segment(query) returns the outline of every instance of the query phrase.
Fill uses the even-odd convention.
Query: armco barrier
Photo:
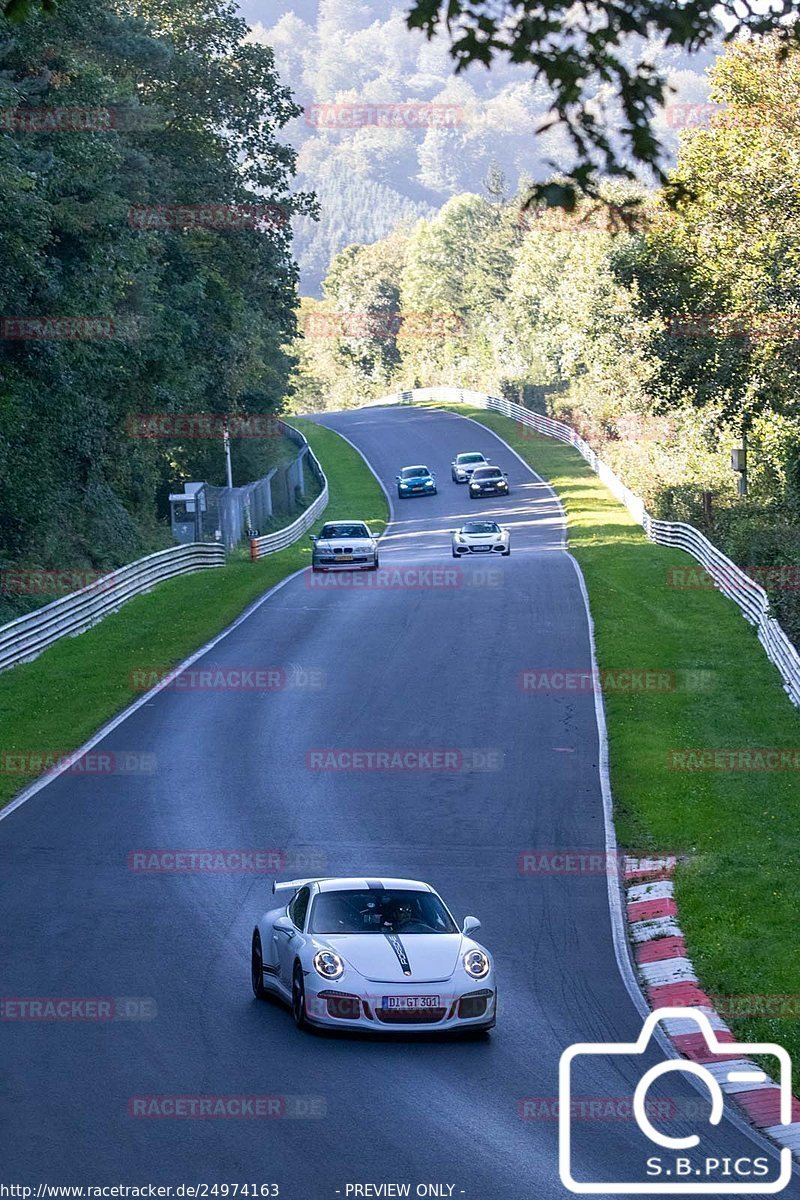
[[[118,609],[128,600],[173,576],[224,565],[226,552],[221,544],[192,543],[156,552],[105,575],[83,588],[53,601],[0,627],[0,671],[33,658],[63,636],[74,636],[87,630],[109,613]]]
[[[303,513],[290,525],[271,534],[251,539],[250,544],[251,560],[255,560],[265,555],[288,547],[313,525],[327,506],[329,498],[328,482],[321,466],[309,446],[307,456],[310,469],[322,486],[322,492]],[[307,441],[299,431],[285,424],[285,434],[299,445],[308,445]]]
[[[647,513],[643,500],[631,492],[585,441],[568,425],[531,411],[511,401],[475,391],[441,387],[416,389],[369,402],[367,406],[415,402],[444,403],[462,402],[497,412],[555,439],[572,444],[616,498],[627,507],[634,519],[642,525],[648,537],[655,543],[680,548],[698,560],[721,591],[738,606],[747,620],[757,627],[758,637],[769,659],[779,670],[786,690],[793,704],[800,706],[800,655],[780,625],[771,614],[766,591],[710,542],[699,530],[688,524],[654,519]]]
[[[223,566],[225,562],[225,547],[218,543],[191,543],[156,552],[101,577],[91,584],[0,627],[0,672],[21,662],[30,660],[63,636],[74,636],[87,630],[109,613],[118,609],[129,599],[174,576],[212,567]],[[251,558],[255,559],[286,547],[299,538],[318,518],[328,503],[328,483],[320,464],[309,447],[307,453],[310,469],[322,486],[321,493],[296,521],[278,532],[251,540]],[[286,436],[300,446],[309,445],[298,429],[284,425]]]

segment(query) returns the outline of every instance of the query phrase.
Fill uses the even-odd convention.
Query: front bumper
[[[470,483],[470,495],[475,497],[482,496],[500,496],[509,494],[509,487],[494,487],[481,486],[480,490],[474,489]]]
[[[367,556],[360,555],[349,561],[342,561],[336,557],[324,556],[320,558],[312,557],[312,567],[317,570],[324,571],[369,570],[374,567],[375,559],[375,553]]]
[[[502,544],[498,543],[489,545],[485,544],[481,545],[473,545],[453,542],[453,550],[457,555],[472,554],[486,555],[497,554],[501,555],[506,553],[508,549],[508,544]]]
[[[320,978],[318,986],[310,971],[305,977],[307,1015],[309,1022],[318,1027],[356,1030],[377,1033],[396,1032],[409,1033],[488,1029],[494,1026],[496,1017],[496,990],[490,974],[487,980],[459,981],[458,985],[452,979],[438,984],[370,984],[365,988],[348,987],[344,979],[335,983]],[[405,996],[438,998],[439,1004],[413,1014],[384,1007],[384,998]]]

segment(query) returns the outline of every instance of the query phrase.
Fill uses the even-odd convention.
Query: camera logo
[[[791,1060],[786,1050],[774,1043],[743,1043],[720,1041],[704,1011],[691,1008],[662,1008],[648,1015],[636,1043],[576,1043],[563,1052],[559,1067],[559,1167],[562,1184],[573,1193],[601,1195],[640,1194],[774,1194],[784,1189],[792,1176],[791,1149],[780,1149],[780,1170],[776,1179],[770,1158],[754,1149],[754,1155],[735,1157],[715,1155],[712,1147],[702,1147],[700,1135],[672,1136],[656,1128],[649,1116],[648,1091],[657,1081],[678,1073],[699,1078],[710,1102],[707,1120],[712,1127],[718,1126],[723,1117],[724,1091],[734,1092],[760,1087],[778,1092],[780,1127],[792,1123]],[[613,1060],[617,1071],[624,1067],[622,1059],[645,1055],[650,1047],[654,1032],[660,1021],[679,1021],[683,1030],[688,1022],[694,1022],[707,1047],[709,1063],[704,1064],[686,1059],[666,1059],[642,1071],[637,1063],[628,1063],[628,1076],[637,1079],[632,1101],[633,1117],[643,1137],[642,1178],[621,1182],[578,1179],[574,1178],[576,1131],[572,1125],[573,1080],[583,1069],[597,1076],[598,1056]],[[751,1056],[773,1056],[777,1063],[777,1089]]]

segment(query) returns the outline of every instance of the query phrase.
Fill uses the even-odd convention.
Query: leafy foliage
[[[51,131],[8,130],[0,136],[0,313],[7,317],[91,316],[113,323],[114,337],[88,340],[0,340],[0,562],[107,567],[126,561],[164,540],[161,524],[167,492],[188,477],[222,481],[223,458],[217,441],[150,441],[128,436],[128,422],[136,413],[272,413],[282,406],[292,362],[284,347],[295,331],[296,276],[290,253],[290,214],[314,212],[311,197],[289,193],[295,153],[277,139],[277,131],[300,110],[278,80],[269,48],[246,42],[247,27],[225,0],[142,0],[133,11],[94,0],[63,0],[56,20],[37,14],[0,35],[0,107],[24,117],[33,109],[106,115],[98,129]],[[139,228],[128,219],[132,206],[268,203],[281,205],[287,216],[263,229],[223,229],[201,224],[162,229]],[[233,451],[240,479],[258,465],[252,444]]]
[[[501,179],[494,179],[493,201],[471,193],[457,196],[405,235],[403,259],[388,255],[386,241],[339,254],[329,277],[354,309],[374,303],[374,290],[362,285],[361,261],[383,261],[383,288],[397,287],[403,315],[391,353],[381,352],[392,370],[372,371],[379,344],[362,340],[347,367],[347,388],[340,386],[350,341],[342,337],[332,355],[315,359],[318,403],[333,395],[340,404],[416,386],[458,385],[506,395],[573,423],[660,517],[688,520],[702,528],[765,583],[779,618],[800,641],[800,593],[774,568],[798,569],[800,500],[800,254],[796,233],[800,204],[800,49],[783,55],[779,38],[732,44],[712,74],[712,95],[721,108],[706,127],[684,132],[677,169],[668,182],[683,187],[686,198],[673,210],[662,192],[645,195],[622,183],[604,185],[601,207],[583,198],[571,214],[545,207],[523,208],[527,187],[506,201]],[[409,336],[405,325],[424,313],[452,313],[458,333]],[[749,495],[746,505],[738,498],[729,455],[745,433],[749,444]],[[638,202],[636,222],[627,221],[628,201]],[[621,214],[616,229],[606,214]]]
[[[533,192],[534,199],[573,209],[578,190],[597,195],[597,174],[635,179],[633,163],[647,164],[663,184],[667,180],[660,163],[660,145],[651,125],[657,110],[665,101],[666,77],[647,52],[631,56],[631,45],[656,35],[667,47],[678,46],[694,51],[708,45],[720,35],[719,6],[709,0],[694,0],[676,5],[673,0],[595,0],[576,6],[569,0],[506,0],[500,6],[492,0],[414,0],[409,17],[409,27],[423,29],[431,39],[444,27],[451,40],[451,53],[459,72],[476,62],[490,67],[498,56],[532,67],[534,80],[545,82],[554,92],[552,121],[564,123],[578,158],[566,181],[539,185]],[[767,8],[751,0],[723,5],[728,42],[741,34],[762,35],[772,32],[787,46],[800,37],[794,0],[779,0]],[[619,116],[628,154],[619,154],[608,133],[613,125],[596,85],[606,85]]]

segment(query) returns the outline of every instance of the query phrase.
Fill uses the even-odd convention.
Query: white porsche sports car
[[[428,1029],[432,1032],[461,1030],[486,1031],[495,1025],[496,993],[493,963],[487,951],[470,936],[481,926],[476,917],[466,916],[461,930],[435,890],[428,883],[402,879],[362,878],[311,878],[273,884],[273,893],[286,902],[264,914],[253,931],[251,958],[252,988],[257,999],[275,996],[290,1004],[297,1027],[347,1028],[378,1032]]]
[[[352,570],[377,570],[379,566],[378,540],[367,525],[360,521],[338,521],[326,523],[318,535],[310,535],[312,546],[312,571],[319,571],[347,569]]]
[[[492,520],[475,520],[466,522],[452,533],[452,557],[475,554],[500,554],[504,556],[510,555],[510,531]]]

